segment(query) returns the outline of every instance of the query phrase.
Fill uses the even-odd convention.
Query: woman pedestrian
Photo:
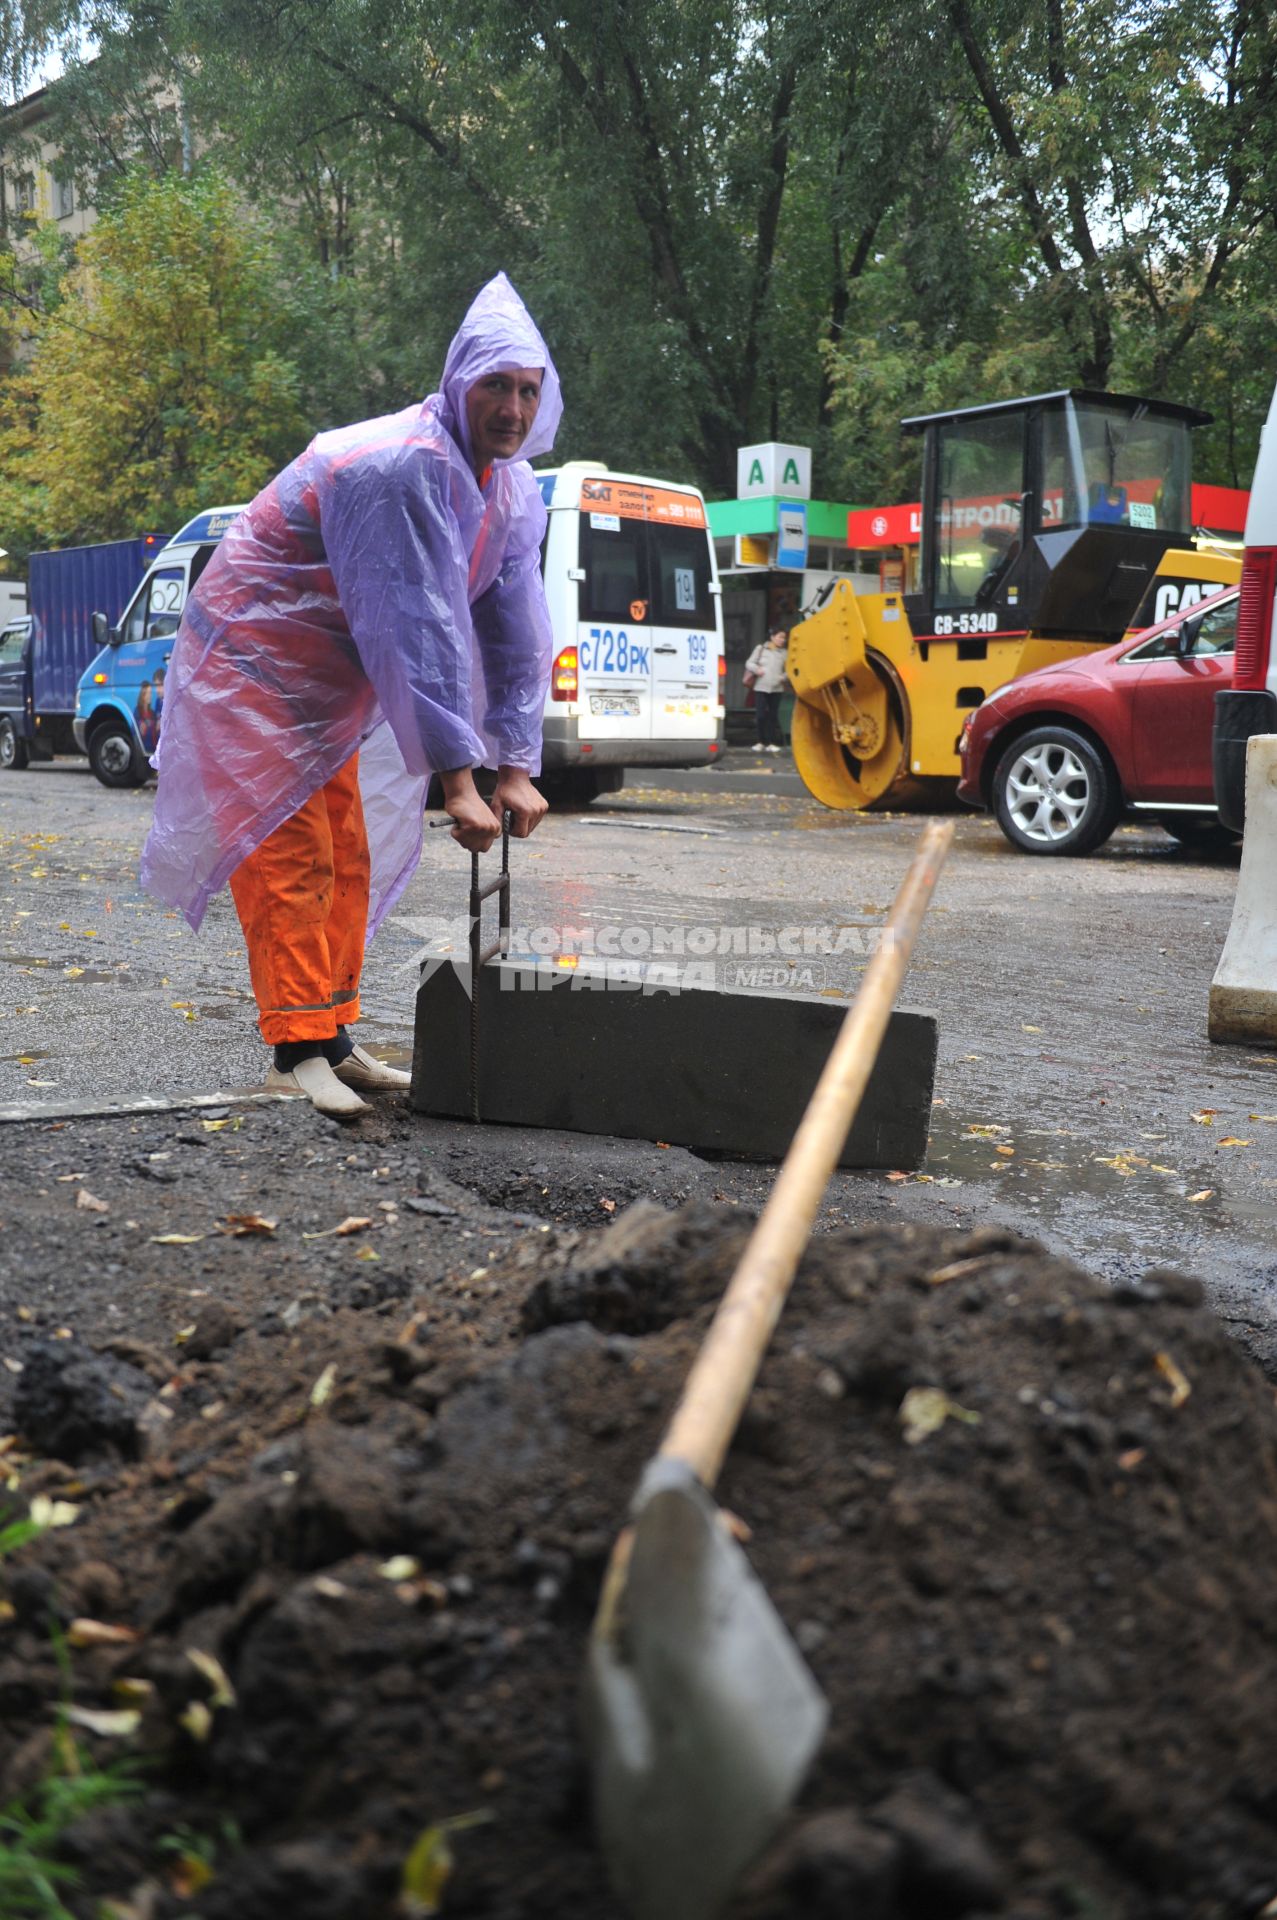
[[[787,682],[786,663],[787,632],[778,626],[770,632],[767,642],[757,645],[746,663],[745,685],[753,689],[758,737],[751,751],[779,753],[785,743],[779,717],[780,700]]]

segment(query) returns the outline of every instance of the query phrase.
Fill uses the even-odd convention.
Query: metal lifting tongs
[[[501,868],[497,878],[480,885],[480,857],[478,853],[471,854],[471,881],[469,899],[469,939],[471,968],[470,991],[470,1116],[473,1122],[480,1122],[479,1091],[479,1009],[480,971],[487,961],[499,954],[503,957],[508,953],[510,929],[510,891],[509,858],[510,812],[502,813]],[[482,943],[481,911],[483,901],[494,893],[499,895],[497,939],[485,947]]]

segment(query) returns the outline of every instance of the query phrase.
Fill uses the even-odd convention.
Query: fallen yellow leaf
[[[1191,1394],[1191,1387],[1185,1375],[1168,1353],[1162,1351],[1156,1355],[1155,1364],[1158,1371],[1171,1387],[1171,1407],[1177,1409],[1185,1403]]]
[[[418,1559],[408,1554],[401,1554],[392,1557],[378,1566],[377,1570],[380,1576],[397,1584],[414,1578],[420,1571],[420,1563]]]
[[[207,1236],[201,1234],[189,1235],[176,1233],[154,1236],[150,1236],[151,1244],[168,1245],[194,1245]]]
[[[399,1907],[406,1920],[431,1920],[440,1913],[443,1895],[455,1863],[448,1835],[488,1822],[494,1816],[484,1810],[441,1821],[424,1830],[405,1859],[402,1875]]]
[[[56,1500],[45,1494],[38,1494],[30,1501],[29,1516],[32,1522],[43,1531],[61,1528],[74,1524],[79,1515],[79,1508],[70,1502]]]
[[[1189,1204],[1199,1204],[1209,1199],[1214,1193],[1214,1189],[1204,1189],[1187,1196]]]
[[[348,1216],[333,1228],[311,1232],[304,1232],[302,1237],[305,1241],[323,1237],[347,1236],[371,1227],[374,1223],[370,1217],[356,1216]]]
[[[1228,1147],[1245,1147],[1251,1144],[1250,1140],[1227,1136],[1217,1141],[1217,1149]]]
[[[917,1445],[939,1429],[950,1417],[966,1424],[980,1424],[981,1415],[964,1408],[950,1398],[942,1389],[935,1387],[913,1387],[906,1393],[899,1409],[906,1444]]]
[[[224,1668],[215,1656],[202,1649],[190,1648],[185,1650],[187,1659],[208,1681],[212,1689],[208,1704],[213,1710],[236,1705],[236,1696],[232,1684]]]
[[[141,1721],[141,1712],[135,1709],[99,1710],[76,1707],[69,1707],[62,1710],[67,1721],[101,1737],[126,1737],[137,1731]]]
[[[323,1370],[314,1383],[309,1396],[311,1406],[318,1408],[323,1406],[331,1396],[337,1373],[336,1363],[329,1363]]]
[[[67,1631],[68,1644],[76,1648],[114,1647],[128,1645],[137,1641],[140,1636],[137,1630],[127,1626],[115,1625],[86,1618],[73,1619]]]
[[[204,1744],[208,1739],[212,1729],[213,1716],[208,1704],[199,1700],[192,1700],[178,1717],[179,1723],[198,1744]]]
[[[174,1894],[180,1899],[189,1900],[211,1883],[215,1877],[214,1867],[199,1855],[188,1853],[181,1853],[174,1862],[170,1874],[170,1885]]]

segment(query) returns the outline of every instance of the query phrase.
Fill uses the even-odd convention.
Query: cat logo
[[[1205,599],[1221,591],[1220,581],[1204,581],[1164,580],[1157,585],[1150,624],[1156,625],[1177,615],[1187,613]]]

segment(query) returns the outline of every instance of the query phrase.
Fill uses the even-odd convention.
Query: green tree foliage
[[[1271,307],[1267,261],[1273,202],[1257,161],[1277,140],[1277,21],[1249,0],[1154,0],[1118,7],[1102,0],[943,0],[966,79],[965,95],[980,144],[980,170],[1017,210],[1027,277],[1018,309],[1031,316],[1028,332],[1048,331],[1065,346],[1068,372],[1078,382],[1222,405],[1236,443],[1236,394],[1223,370],[1232,337],[1250,332],[1256,304]],[[1203,448],[1223,479],[1236,477],[1226,429]],[[1260,394],[1245,393],[1246,472],[1253,454]]]
[[[464,303],[498,266],[510,271],[554,344],[569,401],[558,453],[604,457],[617,467],[678,471],[730,492],[738,444],[772,436],[813,443],[821,491],[864,499],[909,490],[917,445],[898,436],[900,415],[1059,384],[1104,385],[1207,405],[1219,419],[1198,445],[1203,477],[1245,482],[1267,402],[1277,279],[1268,244],[1277,197],[1277,24],[1249,0],[882,0],[400,0],[31,0],[11,17],[28,50],[91,32],[99,55],[53,89],[65,148],[107,206],[139,160],[158,173],[209,152],[269,219],[308,426],[392,408],[430,389]]]
[[[98,221],[60,287],[60,298],[29,318],[29,353],[0,390],[0,515],[11,549],[125,536],[147,527],[172,528],[210,500],[233,501],[251,495],[306,439],[296,367],[287,354],[290,314],[281,307],[275,250],[225,179],[211,169],[194,178],[134,174],[120,187],[114,207]]]

